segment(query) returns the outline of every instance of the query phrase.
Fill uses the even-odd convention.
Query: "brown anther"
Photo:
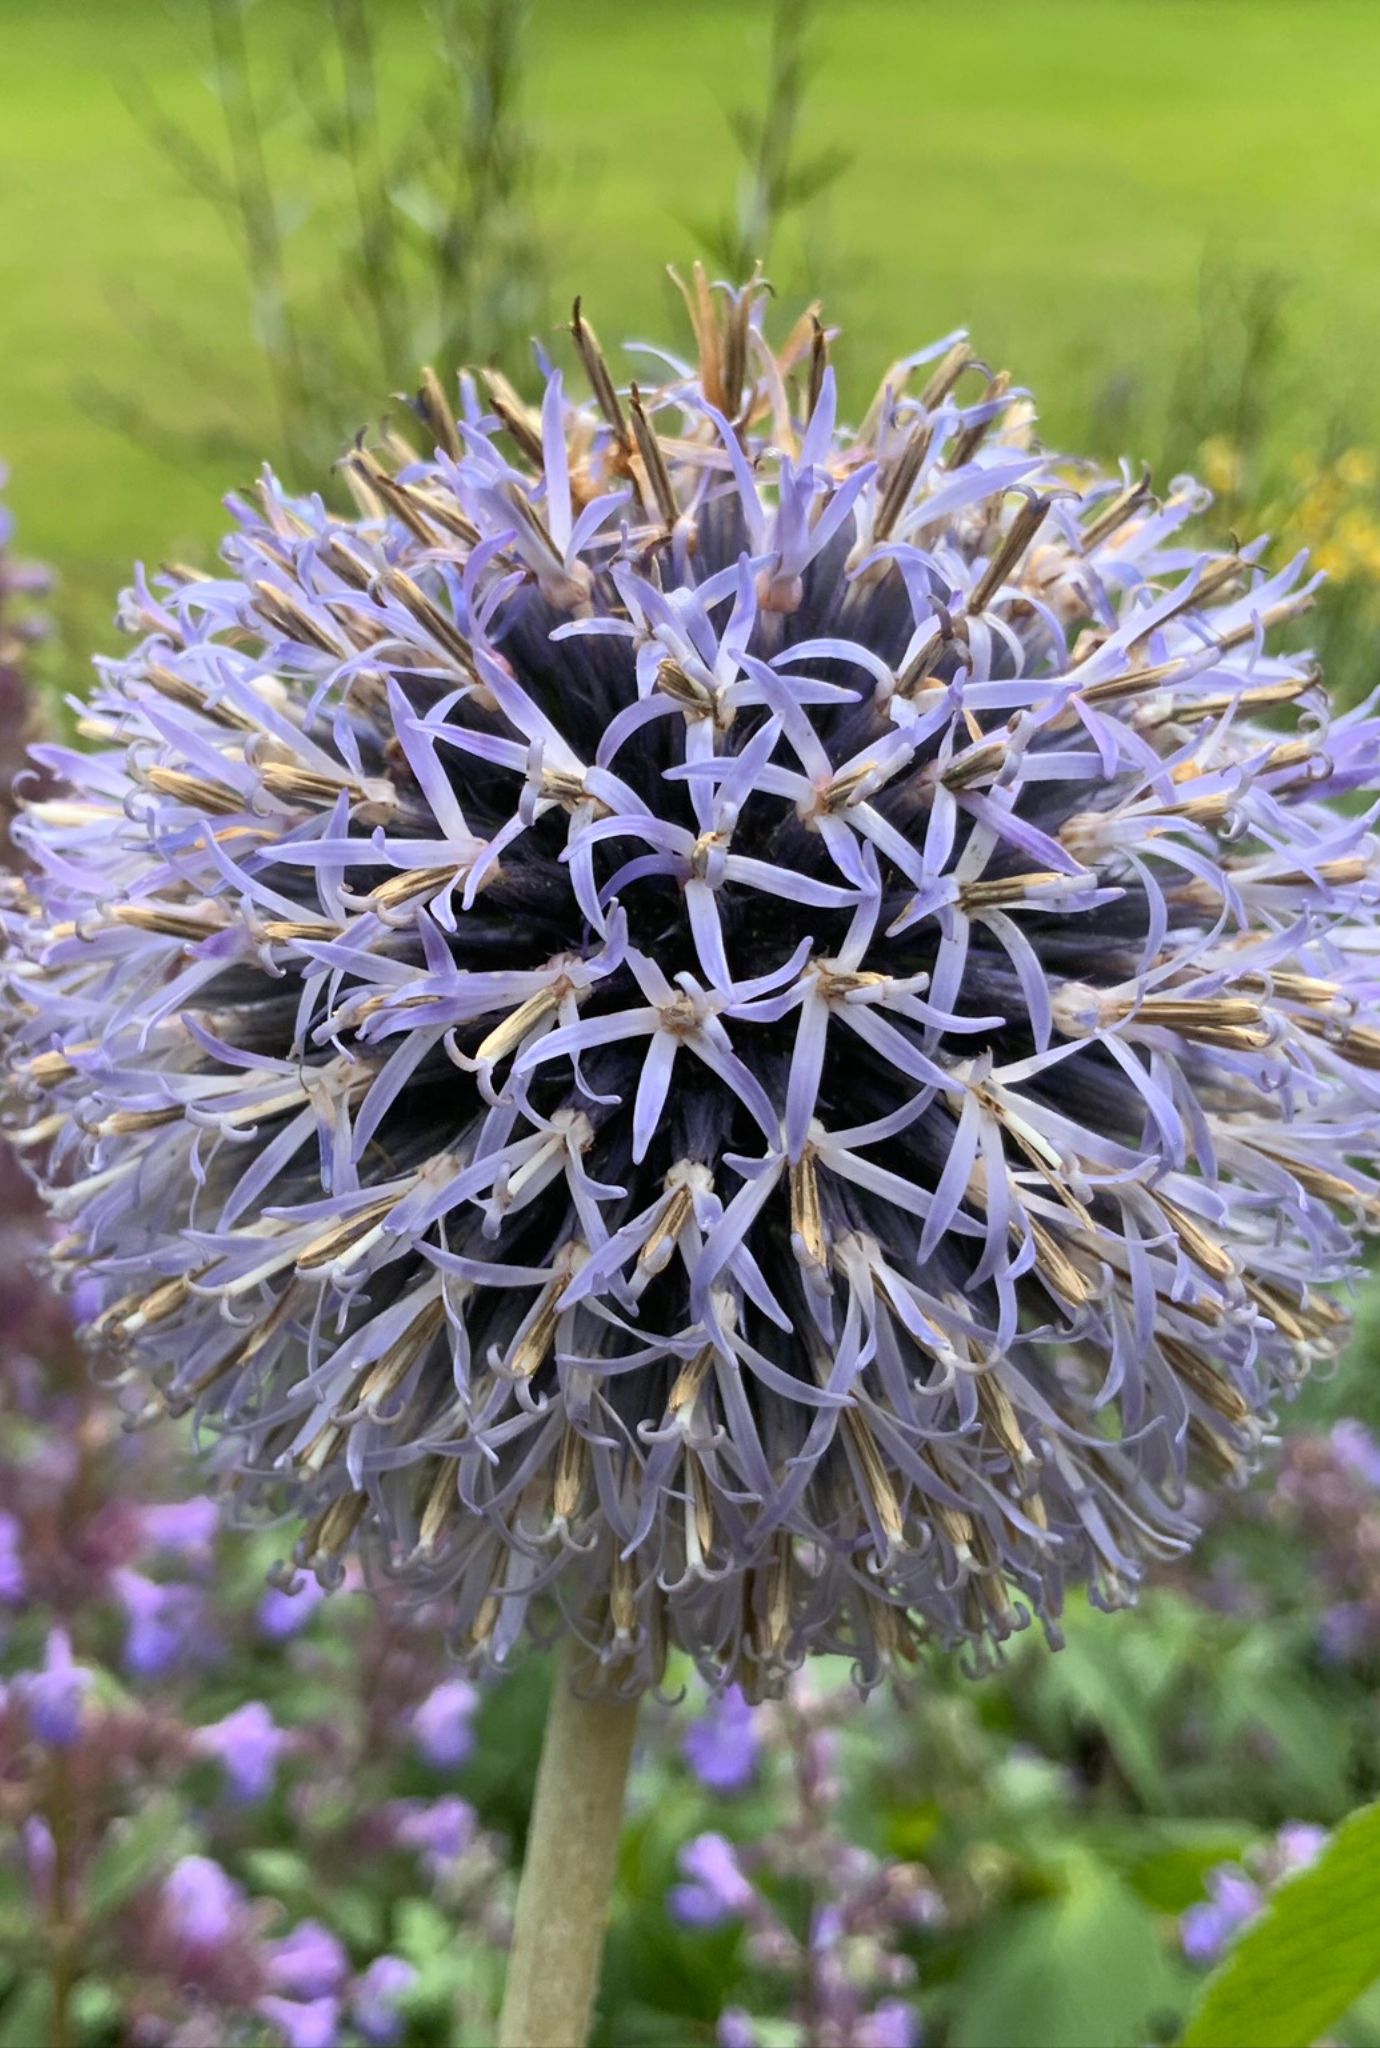
[[[298,1272],[314,1272],[331,1263],[362,1241],[395,1206],[400,1197],[395,1193],[376,1200],[350,1216],[338,1221],[311,1241],[297,1254],[296,1265]]]
[[[1014,1465],[1023,1470],[1034,1462],[1034,1455],[1021,1427],[1017,1412],[993,1369],[977,1375],[975,1382],[978,1404],[987,1428]]]
[[[1081,548],[1085,556],[1099,546],[1136,514],[1150,499],[1151,478],[1148,469],[1138,481],[1115,496],[1082,531]]]
[[[459,1459],[442,1457],[439,1461],[419,1519],[417,1548],[423,1555],[435,1555],[456,1504],[459,1470]]]
[[[809,364],[805,414],[806,420],[812,419],[819,403],[828,362],[828,344],[826,332],[817,315],[812,313],[810,317],[811,334]]]
[[[552,1490],[552,1514],[556,1520],[569,1525],[578,1513],[585,1489],[588,1470],[588,1446],[583,1436],[567,1422],[563,1430],[558,1450]]]
[[[930,447],[933,429],[927,418],[915,426],[888,471],[873,525],[873,540],[879,542],[889,538],[909,499]]]
[[[298,1455],[298,1465],[304,1475],[315,1476],[320,1474],[338,1453],[346,1440],[346,1431],[336,1423],[330,1422],[323,1426]]]
[[[347,650],[338,637],[332,634],[288,592],[265,581],[257,581],[252,584],[256,611],[273,630],[287,639],[312,646],[339,659]]]
[[[147,787],[186,804],[199,811],[215,814],[229,814],[245,809],[245,800],[232,789],[203,777],[178,770],[156,766],[143,771],[141,779]]]
[[[1237,1270],[1235,1262],[1193,1217],[1161,1191],[1155,1190],[1155,1199],[1185,1250],[1198,1266],[1212,1278],[1220,1282],[1232,1280]]]
[[[487,368],[479,373],[489,403],[525,458],[539,473],[545,467],[540,417],[525,403],[505,376],[494,368]]]
[[[378,581],[389,594],[397,598],[429,635],[435,643],[452,656],[467,677],[476,681],[478,677],[471,645],[457,627],[405,572],[394,568],[383,572]]]
[[[1026,1220],[1036,1248],[1036,1268],[1045,1284],[1066,1301],[1077,1307],[1084,1306],[1095,1297],[1096,1287],[1072,1262],[1051,1232],[1035,1218],[1028,1216]]]
[[[368,792],[343,773],[338,776],[292,763],[268,762],[259,771],[261,784],[266,791],[289,802],[327,805],[334,803],[343,791],[355,802],[368,801]]]
[[[954,343],[940,360],[929,380],[921,392],[919,402],[924,410],[931,411],[954,389],[966,369],[977,364],[977,359],[967,340],[961,339]]]
[[[655,678],[657,687],[691,713],[700,717],[714,717],[717,709],[717,699],[714,691],[692,676],[675,660],[668,658],[660,662]]]
[[[266,919],[261,928],[264,936],[272,942],[287,943],[301,941],[328,941],[339,937],[344,929],[341,924],[323,918],[314,920]]]
[[[418,409],[429,431],[433,434],[436,444],[455,460],[462,454],[462,446],[454,414],[444,390],[433,368],[427,365],[422,369],[417,401]]]
[[[1249,1420],[1251,1409],[1240,1393],[1196,1350],[1171,1334],[1162,1332],[1157,1338],[1161,1352],[1179,1379],[1199,1398],[1231,1424],[1238,1426]]]
[[[93,1135],[100,1137],[134,1135],[181,1120],[185,1111],[180,1105],[171,1105],[156,1109],[116,1111],[98,1121],[91,1127]]]
[[[957,435],[944,457],[944,467],[951,472],[964,467],[973,457],[1000,417],[1000,411],[995,411],[991,415],[969,426]],[[1011,379],[1008,372],[1000,371],[990,378],[979,404],[984,408],[1006,398],[1010,389]]]
[[[651,500],[668,531],[674,527],[679,516],[679,509],[666,460],[654,428],[647,417],[638,385],[634,382],[631,386],[629,403],[635,440],[646,478]]]
[[[508,1373],[517,1380],[528,1380],[538,1371],[550,1353],[559,1319],[561,1298],[577,1270],[577,1262],[568,1249],[561,1269],[544,1287],[527,1328],[513,1349],[506,1366]]]
[[[456,879],[455,869],[435,867],[409,870],[396,874],[374,888],[366,899],[373,908],[382,911],[396,909],[406,903],[435,893]]]
[[[691,1452],[687,1454],[685,1461],[689,1479],[696,1536],[702,1557],[708,1558],[712,1552],[715,1533],[712,1498],[707,1476],[700,1459]]]
[[[626,451],[629,444],[627,423],[601,347],[595,331],[582,314],[582,299],[577,296],[574,301],[570,330],[593,394],[607,424],[612,427],[622,448]]]
[[[668,1194],[655,1223],[639,1253],[637,1263],[641,1269],[659,1268],[670,1248],[693,1215],[694,1201],[694,1187],[687,1180],[671,1186],[668,1180]]]
[[[976,616],[984,611],[1021,558],[1048,515],[1052,499],[1027,497],[1009,528],[999,543],[982,575],[969,594],[965,607],[969,615]]]
[[[317,1526],[312,1554],[313,1558],[334,1559],[344,1550],[368,1507],[368,1496],[362,1492],[352,1492],[339,1496],[321,1517]]]
[[[1037,889],[1063,879],[1056,871],[1036,871],[1007,877],[977,880],[960,885],[958,895],[959,908],[966,912],[988,908],[1002,907],[1023,902]]]
[[[481,1042],[474,1055],[475,1061],[481,1065],[495,1064],[517,1048],[531,1032],[559,1007],[559,991],[554,986],[540,990],[515,1007]]]
[[[703,1387],[713,1362],[714,1354],[712,1346],[705,1346],[690,1360],[681,1367],[668,1398],[668,1411],[673,1417],[693,1404]]]
[[[899,1501],[875,1437],[861,1412],[854,1407],[842,1411],[842,1424],[849,1448],[855,1458],[863,1487],[875,1509],[878,1521],[891,1546],[900,1547],[904,1541],[904,1518]]]
[[[184,909],[151,901],[115,905],[110,912],[111,922],[161,936],[172,937],[191,943],[203,940],[226,928],[227,918],[220,906],[209,902]]]
[[[615,1557],[610,1579],[610,1613],[617,1635],[625,1639],[634,1633],[637,1621],[636,1586],[631,1562],[620,1554]]]
[[[791,1234],[793,1245],[798,1244],[804,1263],[818,1270],[827,1268],[829,1245],[820,1204],[817,1172],[813,1148],[807,1146],[800,1159],[792,1163],[789,1170]]]

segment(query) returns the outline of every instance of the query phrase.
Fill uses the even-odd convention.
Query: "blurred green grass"
[[[1162,442],[1174,368],[1200,331],[1203,267],[1279,275],[1288,286],[1290,358],[1275,431],[1286,444],[1319,445],[1345,416],[1349,441],[1380,438],[1380,400],[1367,366],[1380,318],[1379,7],[1356,0],[1008,0],[843,0],[819,14],[809,112],[811,146],[842,145],[852,160],[801,234],[789,233],[772,266],[785,294],[809,274],[845,327],[844,376],[855,401],[890,356],[959,324],[1036,391],[1050,434],[1124,438],[1153,461]],[[132,559],[207,553],[221,525],[220,490],[242,479],[211,451],[165,457],[94,421],[80,394],[94,383],[137,397],[174,439],[235,425],[273,452],[271,410],[249,335],[245,288],[230,233],[152,148],[121,94],[135,78],[212,145],[220,115],[203,75],[198,8],[134,0],[93,9],[77,0],[0,0],[0,444],[26,546],[62,572],[70,645],[106,637],[113,596]],[[674,10],[593,0],[532,0],[527,111],[542,157],[537,203],[549,250],[553,322],[579,289],[605,334],[678,332],[661,266],[694,256],[693,221],[731,208],[737,170],[724,112],[760,90],[769,0],[683,0]],[[272,0],[252,20],[266,71],[285,60],[320,14],[303,0]],[[416,8],[383,6],[385,70],[401,84],[429,60]]]

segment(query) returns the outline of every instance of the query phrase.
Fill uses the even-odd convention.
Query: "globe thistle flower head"
[[[1360,1228],[1376,1217],[1375,843],[1369,811],[1331,801],[1373,784],[1380,727],[1362,711],[1334,717],[1310,661],[1276,642],[1312,596],[1302,560],[1267,569],[1263,544],[1212,552],[1192,537],[1208,494],[1059,460],[1037,445],[1029,400],[953,338],[890,367],[856,428],[841,425],[827,336],[811,316],[773,346],[760,293],[694,279],[691,360],[651,353],[644,382],[621,386],[577,306],[571,357],[531,408],[496,374],[421,389],[415,435],[349,451],[350,517],[265,479],[235,513],[219,574],[139,580],[123,602],[134,651],[106,664],[82,722],[91,750],[37,749],[48,779],[18,828],[31,872],[8,906],[9,1069],[70,1265],[99,1286],[96,1328],[138,1413],[189,1412],[211,1433],[240,1507],[291,1522],[297,1562],[330,1579],[358,1544],[443,1608],[460,1650],[502,1662],[525,1631],[575,1633],[612,1686],[654,1683],[671,1644],[755,1698],[815,1649],[851,1655],[862,1683],[932,1643],[983,1658],[1034,1615],[1054,1634],[1067,1585],[1111,1606],[1192,1539],[1188,1477],[1236,1480],[1252,1466],[1280,1395],[1339,1340]]]

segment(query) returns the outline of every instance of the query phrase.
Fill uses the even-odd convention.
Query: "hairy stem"
[[[598,1980],[637,1711],[637,1702],[582,1697],[575,1687],[575,1659],[568,1646],[557,1665],[538,1774],[499,2032],[499,2048],[582,2048],[587,2038]]]

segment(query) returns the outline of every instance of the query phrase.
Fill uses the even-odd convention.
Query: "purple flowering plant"
[[[1374,1217],[1374,843],[1368,813],[1339,802],[1374,781],[1379,726],[1364,711],[1333,715],[1311,662],[1278,639],[1314,593],[1302,559],[1267,569],[1261,544],[1213,552],[1192,536],[1207,496],[1185,479],[1168,492],[1044,452],[1025,396],[953,338],[889,368],[856,429],[840,425],[829,337],[813,315],[770,344],[761,287],[713,288],[695,274],[692,359],[649,353],[646,385],[619,386],[578,307],[571,331],[589,402],[553,367],[532,409],[496,374],[419,394],[417,435],[351,451],[352,518],[264,483],[236,512],[220,574],[138,583],[123,605],[135,651],[107,664],[82,721],[91,749],[38,748],[47,778],[17,828],[28,871],[5,910],[15,1137],[46,1178],[60,1265],[80,1273],[132,1415],[192,1414],[241,1513],[291,1515],[298,1561],[330,1582],[356,1544],[437,1605],[462,1653],[501,1665],[527,1625],[585,1643],[612,1688],[645,1688],[679,1645],[714,1683],[770,1694],[809,1650],[845,1653],[866,1685],[934,1642],[977,1660],[1037,1615],[1055,1641],[1068,1584],[1111,1606],[1193,1538],[1187,1477],[1243,1478],[1279,1401],[1343,1334],[1360,1230]],[[161,1659],[178,1622],[132,1585],[133,1655]]]

